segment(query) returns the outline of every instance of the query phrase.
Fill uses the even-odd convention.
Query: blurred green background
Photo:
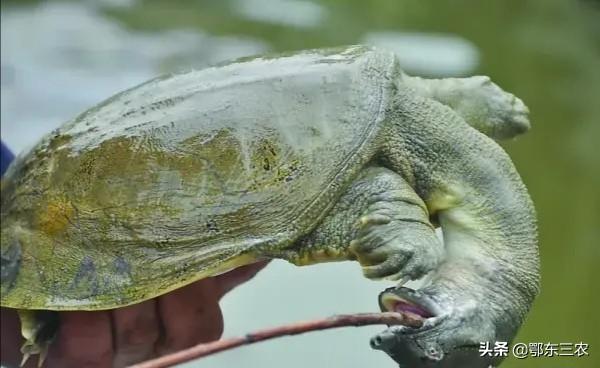
[[[599,281],[600,257],[600,1],[534,0],[483,1],[333,0],[312,1],[286,0],[175,1],[106,0],[79,2],[2,1],[2,138],[14,151],[22,150],[61,122],[118,91],[161,73],[206,66],[226,59],[258,53],[360,43],[369,43],[397,51],[408,72],[429,76],[484,74],[525,101],[531,110],[532,132],[505,145],[530,191],[538,212],[543,290],[517,340],[521,342],[589,343],[590,357],[509,359],[502,367],[598,367],[600,297],[593,283]],[[263,326],[344,311],[374,310],[377,292],[387,285],[362,280],[357,265],[328,265],[299,269],[277,262],[255,280],[226,298],[224,305],[228,336]],[[395,366],[389,359],[369,350],[367,338],[381,328],[369,328],[286,339],[228,353],[191,366],[291,366]]]

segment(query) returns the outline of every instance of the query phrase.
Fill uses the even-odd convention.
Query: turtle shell
[[[207,69],[158,78],[114,96],[59,128],[13,164],[2,182],[1,216],[2,220],[2,306],[25,309],[88,310],[115,308],[151,298],[189,283],[259,259],[274,249],[284,249],[314,229],[358,171],[372,158],[377,148],[375,142],[398,68],[394,56],[368,48],[357,46],[241,60]]]

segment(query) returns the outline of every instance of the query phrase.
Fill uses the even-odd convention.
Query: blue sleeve
[[[14,158],[14,156],[11,152],[5,145],[1,140],[0,142],[0,176],[2,176],[8,167],[10,163]]]

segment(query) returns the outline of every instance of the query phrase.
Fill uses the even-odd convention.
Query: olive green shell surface
[[[75,310],[107,309],[131,304],[159,295],[194,281],[261,258],[271,249],[284,249],[314,229],[352,179],[375,153],[375,142],[393,86],[393,75],[398,69],[393,55],[358,46],[340,49],[318,50],[238,61],[198,71],[161,77],[116,95],[59,128],[13,164],[3,179],[1,204],[2,306],[26,309]]]

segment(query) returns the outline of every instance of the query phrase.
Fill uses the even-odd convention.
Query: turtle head
[[[430,276],[430,283],[416,291],[405,287],[393,287],[382,292],[378,298],[381,310],[415,314],[424,320],[422,327],[392,326],[371,339],[371,347],[385,352],[403,367],[420,368],[428,367],[459,368],[466,367],[473,368],[497,366],[504,357],[497,354],[481,354],[480,347],[509,345],[520,328],[539,290],[539,279],[537,257],[526,249],[509,248],[499,240],[494,241],[491,235],[495,230],[479,230],[476,236],[464,228],[450,223],[447,215],[441,215],[441,221],[447,254],[443,262]],[[490,255],[485,247],[489,243],[495,245],[496,253]],[[520,238],[525,245],[525,240]]]
[[[390,311],[412,314],[424,319],[423,325],[418,328],[403,326],[392,326],[371,339],[371,346],[375,349],[384,351],[403,367],[442,367],[446,368],[463,367],[475,368],[482,367],[497,366],[504,357],[481,353],[479,348],[502,343],[508,344],[513,339],[525,318],[534,296],[521,284],[501,269],[490,267],[486,272],[481,272],[482,264],[478,266],[480,272],[473,272],[466,263],[446,261],[432,276],[432,282],[419,290],[402,287],[389,288],[379,295],[379,303],[382,311]]]
[[[392,326],[371,339],[372,348],[384,351],[402,367],[487,367],[498,363],[498,357],[480,356],[479,349],[481,343],[495,340],[497,335],[496,324],[489,314],[486,314],[486,306],[475,300],[457,302],[454,296],[431,290],[417,290],[401,287],[388,289],[380,294],[379,301],[382,310],[415,314],[425,319],[424,324],[418,328],[402,326]]]

